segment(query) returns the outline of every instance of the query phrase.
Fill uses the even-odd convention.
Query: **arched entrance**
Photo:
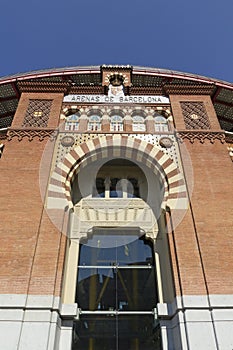
[[[124,348],[130,346],[134,349],[147,349],[142,336],[148,328],[153,335],[157,330],[156,305],[158,301],[165,302],[169,299],[173,292],[172,277],[169,258],[169,249],[165,234],[164,211],[168,205],[175,208],[177,202],[185,208],[187,201],[182,174],[170,158],[159,149],[145,141],[134,139],[128,136],[115,135],[99,137],[73,149],[56,168],[51,177],[48,194],[48,210],[62,210],[66,207],[70,208],[69,242],[66,257],[66,267],[64,277],[63,304],[71,304],[77,302],[78,306],[84,302],[77,288],[83,288],[85,282],[89,285],[88,290],[85,294],[89,309],[85,310],[81,306],[79,314],[74,320],[73,345],[75,350],[83,347],[88,350],[98,350],[98,343],[108,348],[121,349],[120,342]],[[114,266],[110,260],[111,268],[107,268],[92,262],[89,269],[95,271],[100,269],[109,271],[101,274],[97,273],[89,274],[88,280],[84,282],[79,273],[88,268],[81,266],[80,262],[83,246],[89,245],[91,239],[95,239],[97,243],[96,249],[101,256],[101,246],[99,246],[98,230],[108,230],[108,235],[114,243],[114,235],[112,231],[120,229],[118,236],[125,239],[131,231],[135,237],[124,249],[124,255],[129,250],[129,245],[143,239],[144,247],[151,240],[153,263],[145,267],[139,260],[137,266],[126,267],[127,272],[124,279],[116,259]],[[123,167],[123,163],[133,171],[120,178],[121,169],[116,169],[119,173],[115,178],[121,180],[126,179],[142,180],[143,176],[147,182],[147,188],[143,195],[128,197],[128,190],[117,191],[117,182],[113,187],[111,180],[109,186],[109,196],[106,196],[106,177],[101,186],[97,185],[98,174],[102,176],[108,168]],[[155,285],[151,287],[154,304],[150,304],[151,309],[139,310],[144,302],[132,303],[132,283],[141,288],[144,284],[142,276],[142,283],[135,277],[140,273],[135,273],[134,268],[140,270],[145,275],[143,269],[153,271]],[[104,338],[100,341],[95,335],[101,322],[97,322],[99,317],[105,318],[108,313],[114,321],[108,332],[106,343]],[[112,301],[107,292],[107,286],[115,285],[116,293],[121,285],[121,290],[115,298],[115,305],[109,306],[110,310],[105,310],[103,306]],[[110,335],[113,330],[126,329],[124,322],[128,318],[128,338],[116,336],[112,344]],[[160,348],[160,336],[157,332],[156,338],[146,336],[151,342],[147,350],[154,349],[156,341]],[[93,177],[95,181],[95,192],[102,194],[97,190],[104,184],[104,196],[93,196]],[[133,324],[137,324],[137,328],[144,324],[144,330],[138,331],[138,335],[130,336],[134,331],[130,328]],[[87,337],[93,340],[81,344],[77,338]],[[143,175],[137,179],[136,172],[138,166]],[[122,192],[121,196],[111,197],[111,192]],[[136,304],[137,310],[123,310]],[[130,281],[128,288],[124,281],[126,277]],[[85,332],[85,326],[89,331],[92,327],[94,333]],[[75,192],[76,182],[79,193],[77,197]],[[81,179],[82,175],[85,179],[83,187]],[[156,240],[159,233],[160,240],[158,245]],[[139,290],[133,298],[138,299]],[[110,275],[114,277],[110,284]],[[121,242],[121,247],[126,245]],[[133,321],[133,316],[138,321]],[[53,206],[56,201],[56,207]]]

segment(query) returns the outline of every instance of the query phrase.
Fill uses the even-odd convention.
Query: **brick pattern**
[[[19,142],[15,138],[8,143],[4,150],[5,156],[2,157],[0,162],[1,176],[1,199],[4,204],[1,211],[1,220],[0,235],[1,239],[0,252],[0,263],[1,267],[0,276],[0,294],[25,294],[29,293],[39,295],[51,295],[55,293],[55,282],[56,284],[56,293],[59,293],[61,281],[61,276],[63,268],[62,263],[62,256],[64,256],[64,247],[60,246],[61,235],[54,225],[50,221],[44,210],[44,205],[41,196],[39,184],[39,174],[41,157],[47,144],[47,139],[41,142],[31,144],[26,138]],[[61,265],[56,264],[60,253],[59,264]]]
[[[34,128],[43,127],[47,127],[52,103],[52,100],[46,100],[32,99],[34,100],[29,100],[29,104],[24,119],[22,126],[25,127],[36,127]]]
[[[210,129],[210,124],[206,110],[203,102],[180,102],[185,123],[186,129]]]
[[[1,198],[2,202],[0,234],[1,240],[0,251],[1,277],[0,292],[8,294],[14,293],[23,294],[49,295],[53,294],[60,295],[65,251],[66,237],[59,232],[51,222],[51,211],[47,214],[44,208],[45,203],[41,197],[39,183],[39,171],[41,159],[48,139],[44,138],[41,142],[30,142],[26,136],[19,142],[15,136],[11,141],[6,143],[3,156],[0,161],[1,181]],[[168,238],[170,246],[176,294],[197,295],[204,295],[207,291],[212,294],[233,294],[232,276],[233,266],[232,248],[233,244],[232,225],[233,204],[232,199],[232,186],[233,170],[226,146],[219,142],[192,142],[186,139],[180,146],[181,156],[184,161],[188,152],[190,156],[194,173],[194,189],[191,199],[190,207],[179,226],[174,229],[172,225]],[[127,155],[131,159],[139,160],[149,167],[159,170],[159,174],[167,174],[169,187],[166,193],[171,198],[170,188],[175,189],[174,196],[181,187],[182,176],[166,155],[148,142],[137,140],[129,136],[103,136],[92,139],[75,148],[57,168],[52,175],[50,183],[64,190],[57,193],[57,197],[62,193],[67,201],[66,191],[72,178],[72,172],[66,169],[74,165],[73,174],[78,171],[79,165],[84,163],[88,154],[92,160],[99,157],[113,155],[115,151],[120,149],[119,156]],[[53,103],[49,121],[51,128],[57,126],[62,103],[62,94],[52,97],[57,103]],[[184,120],[180,105],[180,96],[173,96],[173,112],[178,130],[184,129]],[[28,104],[28,96],[22,94],[16,117],[14,121],[16,127],[21,126]],[[220,130],[214,110],[209,98],[206,95],[203,99],[212,128]],[[69,213],[63,210],[59,216],[62,228],[66,225],[67,219],[63,217]],[[43,94],[43,99],[50,99],[52,94]],[[184,162],[184,167],[186,174],[190,170]],[[50,157],[46,165],[49,173]],[[44,180],[47,184],[47,172]],[[197,96],[189,97],[194,98],[197,102]],[[39,99],[39,94],[33,98]],[[57,214],[54,208],[53,216]],[[177,214],[177,209],[173,219]]]
[[[7,134],[7,140],[10,141],[14,138],[16,138],[19,140],[17,141],[22,141],[24,138],[29,140],[30,141],[34,140],[38,141],[39,140],[40,142],[47,138],[48,138],[52,141],[56,138],[57,134],[57,132],[53,129],[44,129],[40,130],[30,129],[10,129]]]
[[[209,132],[203,131],[198,131],[194,130],[196,131],[180,131],[176,133],[177,139],[181,142],[185,141],[183,140],[188,140],[191,142],[189,143],[199,142],[203,144],[206,142],[215,143],[216,141],[220,141],[221,143],[225,143],[225,136],[224,132],[215,132],[207,131]]]
[[[232,199],[233,189],[231,180],[233,177],[233,168],[226,149],[226,145],[219,142],[212,143],[208,142],[203,144],[196,142],[192,144],[185,141],[185,143],[191,159],[194,172],[194,188],[191,200],[191,204],[193,217],[192,221],[195,220],[195,233],[198,238],[199,244],[199,254],[202,258],[203,268],[209,294],[233,294],[232,276],[233,266],[232,246],[233,246],[232,224],[233,216],[233,204]],[[180,267],[182,268],[186,294],[190,294],[196,289],[196,294],[201,294],[200,286],[196,282],[196,287],[194,288],[195,283],[191,275],[192,270],[195,265],[194,260],[196,253],[191,254],[192,246],[190,246],[190,250]],[[177,242],[179,253],[180,259],[185,255],[186,249],[189,239],[190,226],[186,219],[176,229],[176,236],[178,241],[183,234],[183,241]],[[185,272],[182,266],[187,267],[190,259],[190,271]],[[191,279],[192,283],[186,283]],[[182,151],[183,145],[180,146]]]

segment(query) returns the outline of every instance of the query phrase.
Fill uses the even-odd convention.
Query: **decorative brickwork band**
[[[86,166],[88,163],[93,162],[97,159],[125,158],[140,164],[141,162],[160,178],[160,182],[163,183],[164,191],[163,208],[167,205],[171,208],[175,208],[178,202],[180,203],[179,207],[183,209],[187,208],[187,197],[183,177],[176,165],[165,153],[153,145],[142,140],[127,136],[116,135],[110,136],[110,135],[93,139],[76,147],[69,153],[65,157],[58,165],[52,174],[48,191],[48,209],[53,209],[55,204],[58,210],[58,203],[63,210],[65,206],[73,207],[71,196],[71,183],[82,166]]]
[[[173,79],[173,84],[165,84],[163,87],[163,93],[167,95],[194,95],[210,95],[214,92],[215,88],[214,84],[208,84],[208,85],[201,83],[196,83],[190,84],[185,85],[177,82],[175,83]]]
[[[47,138],[48,138],[52,141],[56,138],[57,134],[57,131],[53,129],[9,129],[7,134],[7,138],[9,142],[10,141],[15,137],[19,140],[17,141],[22,141],[23,138],[27,138],[29,142],[36,138],[37,140],[42,141]]]
[[[203,102],[180,102],[185,123],[186,129],[210,129],[210,124],[206,110]]]
[[[202,143],[202,144],[206,142],[214,143],[216,141],[220,141],[221,143],[225,143],[225,136],[224,132],[214,132],[196,131],[180,131],[176,133],[177,138],[180,142],[184,142],[182,141],[187,140],[193,143],[196,141]]]
[[[52,104],[52,100],[46,100],[32,99],[34,100],[29,100],[29,104],[26,113],[22,126],[25,127],[36,127],[34,128],[41,127],[46,127],[48,123],[50,110]]]
[[[61,82],[49,81],[38,81],[35,80],[31,81],[20,81],[16,84],[20,92],[31,92],[29,93],[36,92],[42,92],[59,93],[63,93],[67,94],[71,86],[69,82],[64,82],[66,81]]]

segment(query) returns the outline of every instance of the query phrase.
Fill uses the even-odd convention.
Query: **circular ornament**
[[[73,145],[75,142],[75,140],[73,136],[64,136],[61,140],[61,144],[65,147],[69,147],[73,146]]]
[[[173,140],[171,138],[167,137],[162,137],[159,141],[159,143],[162,147],[167,148],[171,148],[173,144]]]

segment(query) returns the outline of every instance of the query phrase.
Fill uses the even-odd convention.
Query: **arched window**
[[[91,131],[97,131],[101,130],[101,117],[98,115],[91,115],[89,118],[88,126],[88,130]]]
[[[145,123],[145,119],[141,116],[140,115],[136,115],[131,119],[133,119],[133,123],[132,128],[133,131],[145,131],[146,129]]]
[[[128,179],[128,183],[127,196],[130,198],[135,197],[139,198],[140,196],[138,180],[135,178],[130,178]]]
[[[105,195],[105,179],[103,178],[97,177],[96,180],[96,186],[94,186],[92,196],[95,197],[103,197],[104,199]]]
[[[79,122],[80,116],[77,114],[73,114],[69,115],[66,119],[65,124],[65,130],[68,131],[74,131],[79,129]]]
[[[113,131],[123,131],[123,118],[121,116],[117,115],[113,115],[112,117],[111,115],[110,122],[110,130]]]
[[[155,124],[155,131],[162,132],[167,132],[168,130],[168,126],[167,119],[161,115],[160,114],[156,114],[154,118]]]

